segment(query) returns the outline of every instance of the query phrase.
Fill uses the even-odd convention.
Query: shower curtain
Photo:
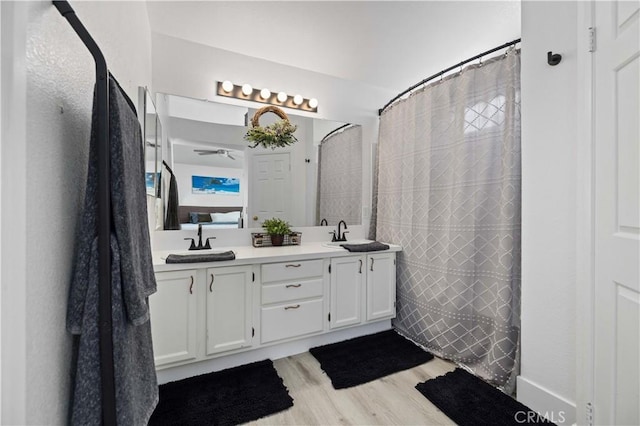
[[[520,324],[520,213],[521,209],[520,130],[520,53],[513,49],[506,54],[477,65],[469,66],[462,72],[431,85],[390,107],[382,115],[380,121],[375,204],[376,239],[402,245],[403,251],[398,255],[397,286],[397,317],[393,322],[397,330],[437,355],[463,364],[485,380],[511,391],[518,371]]]
[[[319,150],[317,211],[317,226],[322,219],[326,219],[330,225],[336,225],[340,220],[344,220],[347,224],[361,224],[362,188],[362,128],[358,126],[351,126],[330,136],[322,141]]]

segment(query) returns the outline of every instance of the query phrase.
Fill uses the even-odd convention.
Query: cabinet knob
[[[212,286],[214,282],[214,274],[211,274],[211,279],[209,287],[210,288],[210,292],[214,291],[212,290]]]
[[[190,295],[191,294],[193,294],[193,288],[194,280],[193,276],[190,276],[191,282],[189,288]]]
[[[376,260],[372,258],[371,260],[370,271],[373,271],[374,269],[373,270],[374,266],[374,260]]]
[[[292,267],[297,268],[301,266],[301,264],[287,264],[284,266],[288,268]]]
[[[258,216],[253,216],[253,218],[251,218],[255,221],[258,221],[259,217],[258,219]]]
[[[359,261],[360,262],[359,265],[359,273],[362,274],[362,270],[363,262],[361,258]]]
[[[301,284],[289,284],[284,287],[288,288],[297,288],[301,287]]]

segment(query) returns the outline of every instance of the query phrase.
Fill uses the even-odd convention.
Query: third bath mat
[[[512,426],[535,424],[554,424],[541,417],[524,405],[477,377],[461,369],[457,369],[446,374],[416,385],[416,389],[421,393],[454,422],[461,426]]]

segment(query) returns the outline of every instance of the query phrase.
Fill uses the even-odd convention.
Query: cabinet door
[[[359,324],[362,320],[361,311],[362,289],[362,284],[366,266],[364,256],[335,258],[331,259],[331,266],[330,289],[331,294],[330,311],[330,328],[334,329],[355,324]]]
[[[367,255],[367,284],[366,286],[367,298],[367,321],[386,318],[391,318],[395,316],[396,276],[395,257],[395,253],[380,253]]]
[[[252,279],[252,266],[240,266],[238,267],[207,268],[206,299],[207,337],[206,354],[209,355],[243,347],[251,346],[252,336],[252,293],[251,289]]]
[[[196,270],[188,270],[186,271],[164,272],[156,274],[157,292],[149,297],[151,325],[155,364],[158,366],[196,358],[196,293],[197,287],[196,282]]]

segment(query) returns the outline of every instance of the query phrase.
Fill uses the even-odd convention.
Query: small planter
[[[282,246],[284,241],[284,235],[270,235],[271,242],[272,246]]]

